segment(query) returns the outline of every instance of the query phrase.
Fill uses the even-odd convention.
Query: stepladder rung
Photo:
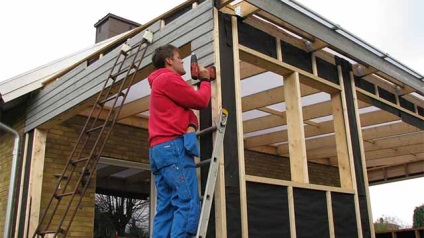
[[[81,162],[85,162],[91,158],[92,157],[86,157],[84,158],[80,158],[76,160],[71,161],[70,164],[74,166],[79,163]]]
[[[58,231],[54,230],[49,230],[36,232],[36,234],[40,235],[44,237],[45,235],[52,234],[57,234],[55,233],[64,234],[65,232],[66,231],[62,228],[58,228],[60,229]]]
[[[122,96],[123,98],[125,95],[125,93],[124,92],[120,92],[112,96],[98,102],[99,105],[102,106],[106,103],[114,100]]]
[[[212,159],[205,159],[207,160],[203,160],[197,163],[196,162],[196,167],[200,167],[209,165],[210,164]]]
[[[89,129],[84,132],[89,133],[99,130],[100,130],[104,127],[106,126],[104,124],[96,127],[94,127]]]
[[[205,135],[210,134],[217,130],[217,126],[214,125],[214,126],[209,127],[202,130],[197,133],[197,136],[200,137]]]
[[[61,199],[61,198],[70,196],[74,195],[74,192],[70,192],[61,194],[56,194],[53,196],[57,199]],[[79,191],[76,191],[75,194],[79,194]]]

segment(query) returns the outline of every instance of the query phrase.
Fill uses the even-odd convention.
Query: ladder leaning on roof
[[[110,133],[118,117],[125,100],[148,47],[153,42],[153,32],[146,30],[141,41],[131,47],[125,43],[123,46],[113,65],[101,91],[100,91],[76,143],[61,174],[55,175],[58,179],[56,187],[42,215],[38,225],[32,237],[43,237],[51,233],[55,237],[60,236],[65,238],[67,234],[85,193],[92,175],[95,170],[103,149],[107,142]],[[126,61],[134,49],[133,58],[128,66],[124,67]],[[106,120],[102,121],[98,119],[103,112],[107,112]],[[105,108],[106,103],[113,103],[108,113]],[[74,189],[67,191],[68,185]],[[121,81],[116,80],[124,75]],[[54,220],[55,215],[60,220]],[[140,55],[141,52],[141,58],[137,61]],[[58,210],[60,203],[62,206]]]

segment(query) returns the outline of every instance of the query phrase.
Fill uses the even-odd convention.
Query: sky
[[[142,24],[147,22],[185,1],[177,0],[134,1],[130,0],[78,0],[68,1],[46,0],[14,0],[14,1],[0,1],[0,28],[2,32],[0,39],[0,81],[7,79],[93,45],[95,41],[95,31],[94,24],[107,14],[111,13]],[[326,0],[296,0],[300,3],[322,16],[394,58],[422,75],[424,74],[424,0],[360,0],[352,1]],[[424,204],[424,178],[370,187],[372,210],[374,220],[384,215],[398,218],[403,224],[411,226],[414,207]]]

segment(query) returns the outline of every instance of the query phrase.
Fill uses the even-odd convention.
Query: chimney
[[[94,26],[96,29],[96,34],[95,43],[97,43],[107,39],[125,32],[135,28],[141,25],[141,24],[115,15],[110,13],[108,13],[108,14],[97,22]]]

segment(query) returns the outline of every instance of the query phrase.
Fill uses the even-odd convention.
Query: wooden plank
[[[151,176],[151,172],[149,171],[140,171],[139,173],[129,176],[125,178],[125,183],[128,184],[143,182],[147,181],[145,180],[150,180]]]
[[[266,72],[266,70],[251,64],[243,61],[240,61],[240,76],[242,80],[247,78],[255,76],[260,74]]]
[[[424,161],[415,162],[388,167],[376,169],[368,169],[369,184],[383,183],[391,181],[397,181],[419,177],[424,177]]]
[[[302,70],[298,68],[256,51],[242,45],[240,45],[240,59],[280,75],[285,76],[295,72],[299,72],[299,78],[301,83],[320,90],[326,92],[331,93],[336,92],[340,90],[340,86]]]
[[[401,156],[411,154],[416,154],[423,153],[424,149],[422,144],[416,144],[418,145],[414,145],[398,147],[395,149],[390,148],[388,149],[376,150],[368,152],[366,150],[365,153],[367,160],[372,160],[386,157]]]
[[[342,100],[342,95],[339,93],[332,95],[332,101],[333,119],[335,134],[336,149],[338,165],[340,179],[340,183],[342,188],[346,188],[353,189],[352,181],[351,166],[349,158],[348,144],[348,140],[347,136],[346,129],[345,115]]]
[[[282,102],[284,102],[284,86],[277,87],[262,91],[242,98],[242,108],[243,112],[248,111]],[[301,95],[306,96],[314,94],[319,92],[319,90],[313,88],[308,86],[303,86],[301,89]]]
[[[292,238],[296,238],[296,223],[295,214],[294,195],[293,189],[292,185],[287,187],[288,201],[289,218],[290,224],[290,237]]]
[[[259,9],[251,4],[243,1],[230,7],[231,8],[233,9],[235,14],[243,18],[247,18],[257,12]]]
[[[28,234],[34,234],[36,228],[37,228],[41,214],[41,203],[43,182],[44,176],[44,172],[45,154],[46,146],[47,132],[43,130],[35,129],[34,132],[34,137],[32,153],[31,160],[32,158],[30,181],[29,189],[30,193],[30,199],[28,199],[30,206],[28,206],[30,215],[28,218],[29,222]]]
[[[240,202],[242,237],[247,238],[248,236],[248,221],[246,189],[245,168],[245,161],[243,141],[243,126],[241,94],[241,82],[239,64],[240,59],[239,50],[237,18],[232,15],[231,20],[232,25],[233,53],[234,77],[235,93],[236,117],[237,129],[238,161],[239,176],[240,192]]]
[[[351,189],[341,189],[343,188],[329,186],[313,184],[299,183],[300,182],[291,181],[276,179],[257,176],[250,175],[246,175],[246,181],[273,185],[290,187],[306,189],[309,189],[321,191],[327,191],[341,193],[350,194],[354,194],[354,191]]]
[[[123,167],[121,167],[108,165],[108,166],[98,169],[97,168],[96,175],[96,179],[100,179],[111,176],[112,175],[128,169],[129,168]]]
[[[281,126],[286,124],[285,116],[285,112],[282,112],[280,116],[271,115],[244,121],[244,132],[247,133],[255,131],[262,130],[274,127]],[[331,101],[327,101],[318,103],[302,107],[303,113],[304,121],[326,116],[331,114]],[[368,105],[364,103],[360,103],[361,108]],[[313,125],[319,127],[319,123],[318,125]]]
[[[226,207],[225,184],[225,163],[224,150],[223,147],[219,154],[220,158],[216,184],[214,197],[215,201],[215,226],[216,236],[218,237],[227,238],[227,224]],[[217,77],[211,86],[212,91],[211,100],[212,115],[217,115],[222,106],[221,77],[221,66],[219,44],[220,44],[219,39],[220,39],[219,32],[219,24],[218,9],[213,9],[214,19],[213,44],[215,54],[214,55],[215,59],[214,60],[217,73]]]
[[[380,158],[372,159],[367,159],[366,164],[369,169],[371,169],[375,167],[387,167],[400,164],[405,164],[419,161],[424,160],[424,153],[420,153],[416,154],[412,154],[397,156]]]
[[[248,148],[264,145],[287,141],[287,131],[275,131],[267,134],[249,137],[245,139],[245,146]],[[386,122],[397,121],[398,119],[397,117],[391,114],[384,111],[375,111],[362,114],[361,121],[363,127],[368,126],[384,123]],[[310,137],[330,133],[334,132],[333,121],[321,122],[318,127],[314,127],[310,126],[305,127],[305,137]]]
[[[328,191],[326,193],[327,214],[328,216],[329,232],[330,238],[335,238],[334,217],[333,219],[332,202],[331,193],[332,192]]]
[[[297,182],[309,183],[309,181],[306,152],[305,137],[303,122],[303,119],[300,90],[300,85],[299,74],[295,72],[284,79],[284,87],[286,104],[287,126],[289,146],[290,158],[291,176],[292,174],[291,180]]]

